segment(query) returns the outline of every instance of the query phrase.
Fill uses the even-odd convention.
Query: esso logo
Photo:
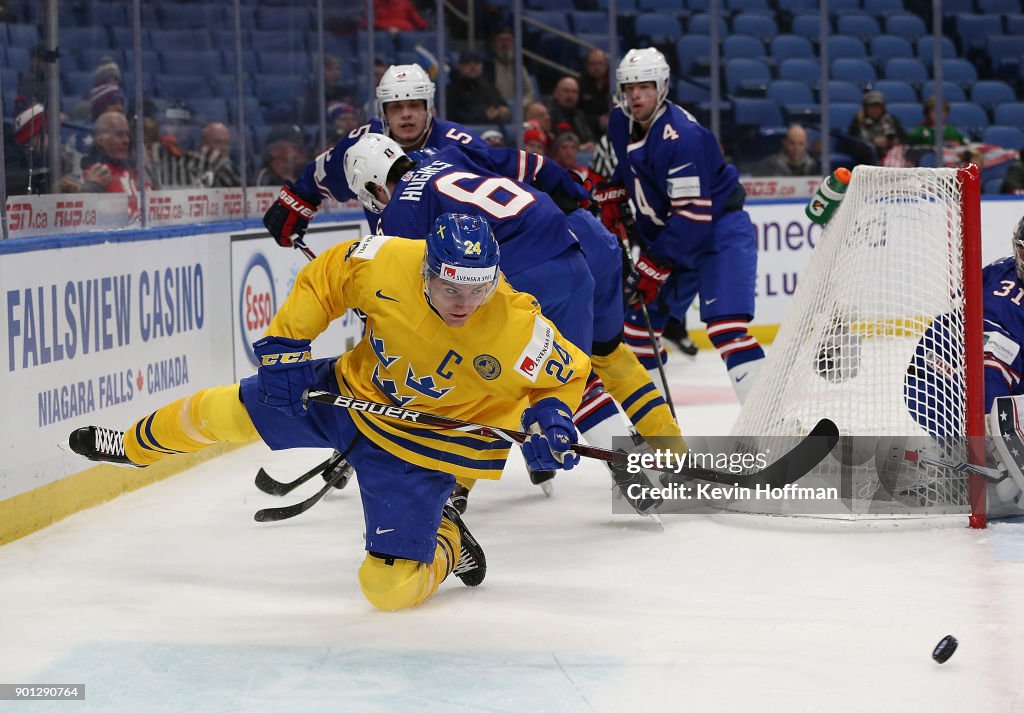
[[[276,296],[273,277],[268,261],[262,253],[256,251],[250,259],[243,273],[238,297],[239,307],[239,326],[242,340],[251,363],[258,368],[258,363],[251,344],[264,335],[276,311]]]

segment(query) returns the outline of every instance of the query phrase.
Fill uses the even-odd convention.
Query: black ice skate
[[[122,431],[95,426],[86,426],[72,432],[69,438],[69,447],[76,453],[93,461],[103,462],[136,467],[146,467],[134,463],[126,457],[124,445],[124,435]]]
[[[340,475],[334,483],[334,488],[339,490],[345,488],[348,483],[355,474],[354,468],[336,449],[328,460],[322,473],[322,477],[325,482],[332,482],[336,475]]]
[[[699,349],[690,337],[686,328],[685,322],[680,322],[674,319],[670,318],[663,331],[662,338],[670,342],[685,355],[694,359],[698,353]]]
[[[453,572],[467,586],[475,587],[482,583],[486,574],[486,560],[482,548],[469,531],[454,504],[450,499],[444,508],[444,516],[457,526],[460,532],[461,540],[461,546],[460,555]]]
[[[468,501],[469,489],[461,485],[456,484],[450,497],[449,501],[454,508],[458,511],[460,515],[465,513],[468,508]]]
[[[553,494],[553,481],[555,474],[555,470],[529,470],[530,481],[534,484],[539,485],[546,496],[551,497]]]

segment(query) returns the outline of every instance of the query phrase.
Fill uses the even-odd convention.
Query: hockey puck
[[[947,635],[941,639],[932,652],[932,657],[937,663],[941,664],[949,660],[956,650],[958,645],[957,639],[951,635]]]

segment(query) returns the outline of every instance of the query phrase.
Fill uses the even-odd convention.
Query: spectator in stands
[[[515,67],[514,36],[512,30],[508,28],[502,28],[492,38],[490,44],[492,60],[485,65],[485,76],[499,91],[506,104],[513,106],[516,100],[515,85]],[[524,66],[522,72],[522,92],[519,100],[523,106],[535,101],[533,89],[533,80]]]
[[[898,118],[887,112],[885,105],[885,95],[881,92],[874,89],[865,93],[862,100],[862,108],[851,121],[846,133],[863,140],[874,148],[874,156],[870,157],[866,155],[858,157],[863,163],[879,163],[888,151],[898,144],[905,143],[906,132]]]
[[[529,123],[543,131],[547,138],[545,145],[548,145],[553,140],[551,119],[550,114],[546,105],[540,102],[533,102],[525,107],[524,112],[524,123]]]
[[[588,191],[592,191],[605,178],[586,167],[578,163],[578,153],[580,149],[580,140],[571,130],[557,134],[550,151],[550,155],[553,161],[575,176]]]
[[[387,31],[393,36],[401,32],[408,32],[427,29],[428,23],[419,13],[411,0],[374,0],[374,10],[375,16],[374,29]]]
[[[242,185],[239,174],[231,158],[231,137],[229,128],[221,122],[210,122],[204,126],[201,132],[198,150],[187,153],[193,186],[214,188],[235,187]]]
[[[532,122],[527,122],[527,127],[523,135],[524,150],[533,153],[541,155],[547,155],[549,142],[548,134]]]
[[[91,117],[94,122],[101,115],[108,112],[114,112],[125,114],[126,101],[123,93],[118,85],[109,83],[94,86],[89,94],[91,110]]]
[[[811,176],[820,175],[821,169],[819,162],[807,152],[808,139],[806,130],[798,124],[794,124],[789,127],[783,140],[781,150],[776,154],[769,156],[755,164],[751,171],[753,176]]]
[[[138,190],[135,169],[130,160],[130,150],[131,144],[128,120],[122,112],[108,111],[97,117],[93,127],[94,143],[92,148],[82,160],[83,175],[82,192],[105,193],[120,193],[137,194]]]
[[[587,116],[578,106],[580,94],[579,85],[576,79],[570,76],[565,76],[558,81],[552,93],[548,106],[552,125],[567,124],[580,139],[581,143],[581,150],[588,151],[593,150],[595,137],[590,127],[590,121]]]
[[[81,121],[87,121],[95,118],[92,113],[92,94],[98,86],[113,85],[122,90],[122,73],[120,67],[112,57],[104,56],[98,62],[92,73],[92,88],[72,110],[71,118]]]
[[[327,106],[327,119],[329,140],[333,137],[332,145],[336,140],[346,136],[360,125],[360,118],[356,109],[353,105],[343,102],[333,102]]]
[[[1024,150],[1021,150],[1017,159],[1011,163],[1003,179],[999,193],[1006,194],[1024,195]]]
[[[16,23],[18,20],[14,12],[10,7],[9,0],[0,0],[0,23]]]
[[[192,184],[186,169],[185,156],[173,138],[169,136],[161,136],[161,128],[156,116],[146,116],[143,121],[143,139],[145,158],[145,170],[150,183],[156,190],[187,187]]]
[[[351,104],[353,97],[352,87],[342,83],[343,75],[342,63],[337,56],[330,54],[325,54],[323,60],[323,79],[325,98],[325,107],[337,102],[343,102]],[[314,81],[310,87],[304,100],[303,121],[308,124],[316,124],[319,120],[319,95]]]
[[[33,102],[40,103],[45,107],[48,99],[48,93],[46,81],[47,60],[49,53],[44,42],[40,41],[34,48],[31,57],[31,63],[29,68],[20,78],[17,88],[17,95]]]
[[[489,146],[499,148],[505,146],[505,142],[504,137],[501,132],[495,129],[489,129],[481,133],[481,139],[486,142]]]
[[[936,97],[932,96],[927,101],[924,108],[924,120],[912,130],[908,138],[908,143],[917,146],[934,146],[935,142],[936,104]],[[943,138],[945,144],[964,145],[967,141],[963,133],[956,127],[946,123],[944,127]],[[949,108],[949,103],[944,100],[944,116],[948,118]]]
[[[599,49],[592,49],[586,55],[584,62],[584,72],[579,84],[580,93],[579,108],[591,119],[591,127],[594,137],[604,133],[612,106],[609,67],[606,53]]]
[[[15,114],[13,127],[5,127],[4,158],[4,165],[6,180],[7,195],[45,194],[49,192],[49,173],[47,164],[46,149],[48,142],[46,127],[46,114],[42,104],[19,96],[15,103]]]
[[[256,186],[276,186],[283,185],[285,181],[295,181],[308,161],[306,136],[298,125],[279,125],[272,128],[268,133],[263,154],[263,165],[256,177]]]
[[[495,86],[483,76],[482,58],[477,52],[469,51],[460,55],[457,70],[453,77],[447,93],[449,119],[456,122],[467,124],[507,123],[511,116],[510,109]]]

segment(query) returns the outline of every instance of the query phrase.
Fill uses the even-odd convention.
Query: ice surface
[[[608,475],[594,462],[557,477],[553,499],[531,485],[517,455],[500,483],[482,482],[472,493],[467,523],[487,551],[487,582],[473,591],[452,578],[422,608],[394,614],[376,612],[361,596],[355,575],[362,558],[362,520],[355,485],[333,494],[301,517],[275,524],[255,524],[251,514],[261,507],[296,502],[315,491],[317,480],[278,500],[255,490],[252,479],[260,465],[284,479],[298,474],[326,455],[318,451],[271,452],[255,444],[65,521],[0,549],[3,610],[0,621],[0,683],[85,683],[85,702],[0,703],[3,710],[101,712],[180,711],[193,713],[485,711],[495,713],[670,711],[873,711],[1024,711],[1018,678],[1024,667],[1024,526],[998,523],[986,531],[970,531],[961,520],[938,526],[842,523],[742,515],[666,516],[664,531],[638,516],[612,515]],[[669,374],[684,431],[724,435],[739,410],[717,356],[703,351],[698,362],[670,361]],[[942,667],[930,660],[932,647],[949,632],[961,641],[956,655]]]

